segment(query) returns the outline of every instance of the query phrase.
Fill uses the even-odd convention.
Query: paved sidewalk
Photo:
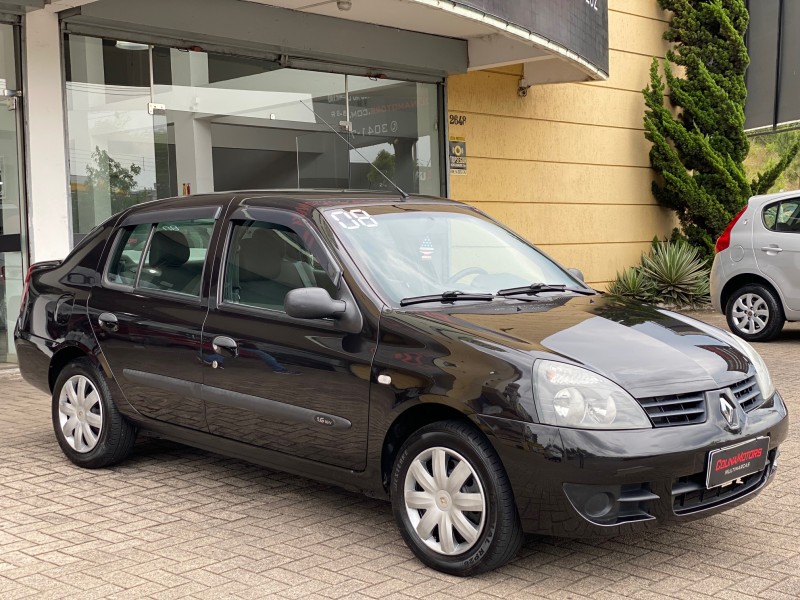
[[[800,473],[798,426],[793,424],[775,481],[755,500],[731,512],[641,535],[590,542],[528,537],[520,557],[502,570],[475,578],[458,579],[424,568],[407,550],[395,528],[389,504],[212,454],[158,441],[140,440],[132,458],[115,468],[89,472],[73,466],[62,456],[50,426],[49,399],[12,375],[0,373],[0,599],[73,597],[88,600],[92,598],[447,598],[688,598],[797,598],[800,594],[800,504],[797,489]],[[800,415],[800,325],[792,325],[777,342],[759,345],[796,422]],[[720,325],[717,315],[703,314],[703,318]]]

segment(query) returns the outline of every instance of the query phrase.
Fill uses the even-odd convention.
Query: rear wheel
[[[103,377],[95,365],[87,359],[79,359],[70,363],[61,371],[55,385],[52,400],[52,419],[56,437],[63,452],[74,464],[86,468],[98,468],[112,465],[126,458],[132,450],[137,430],[118,411]]]
[[[454,575],[464,576],[485,572],[503,565],[515,556],[522,542],[522,531],[511,487],[500,459],[488,441],[473,426],[456,421],[444,421],[429,425],[412,434],[400,450],[394,465],[391,490],[394,515],[406,543],[421,561],[432,568]]]
[[[726,316],[729,327],[734,334],[748,341],[768,341],[776,337],[782,330],[785,319],[780,300],[772,290],[760,284],[749,284],[740,288],[729,298],[726,308]]]

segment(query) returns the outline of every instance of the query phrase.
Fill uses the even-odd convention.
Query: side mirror
[[[345,314],[346,304],[343,300],[333,300],[327,290],[317,287],[294,289],[288,292],[284,301],[285,312],[292,317],[306,319],[337,318]]]
[[[583,272],[576,268],[568,268],[567,271],[569,273],[580,281],[584,283],[585,283]]]

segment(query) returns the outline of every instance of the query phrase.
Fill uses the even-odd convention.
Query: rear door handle
[[[214,352],[218,353],[222,350],[224,350],[234,357],[238,355],[238,346],[235,340],[226,336],[216,336],[212,341],[212,347]]]
[[[100,314],[98,318],[98,322],[100,326],[114,332],[118,331],[118,320],[116,316],[111,313],[105,312]]]
[[[778,253],[783,251],[781,247],[775,245],[773,246],[765,246],[761,248],[762,251],[767,252],[774,252]]]

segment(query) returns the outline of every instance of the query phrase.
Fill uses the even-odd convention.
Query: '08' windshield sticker
[[[359,209],[354,209],[349,211],[343,210],[337,210],[331,213],[331,217],[342,227],[349,230],[358,229],[362,227],[370,228],[379,226],[377,221],[368,214],[365,210]]]

